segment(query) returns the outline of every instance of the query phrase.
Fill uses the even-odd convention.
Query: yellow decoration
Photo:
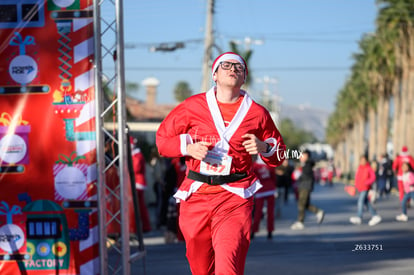
[[[63,97],[62,92],[58,91],[60,90],[55,90],[55,92],[53,94],[53,102],[63,102],[64,98]]]
[[[3,126],[10,126],[14,119],[9,113],[5,112],[3,112],[0,117],[0,125],[3,124]],[[16,125],[27,125],[28,123],[28,121],[23,120],[21,115],[18,119]]]
[[[58,241],[57,243],[53,244],[52,249],[53,254],[57,256],[58,257],[62,257],[66,255],[67,251],[67,247],[64,242]]]
[[[60,88],[63,91],[68,92],[72,90],[72,86],[69,80],[67,79],[63,79],[65,80],[62,80]]]

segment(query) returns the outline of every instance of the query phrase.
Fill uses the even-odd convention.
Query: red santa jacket
[[[142,190],[146,188],[146,181],[145,174],[146,170],[145,165],[145,159],[142,153],[139,148],[136,148],[132,150],[132,160],[136,185],[136,189]]]
[[[252,160],[250,156],[242,145],[244,140],[242,136],[248,133],[253,134],[259,139],[272,145],[271,151],[261,154],[262,159],[269,165],[273,167],[280,165],[283,160],[285,146],[283,140],[270,115],[264,107],[256,103],[243,91],[244,98],[236,114],[226,128],[215,97],[215,86],[206,93],[201,93],[190,97],[173,109],[161,124],[156,134],[156,142],[160,155],[167,157],[177,157],[186,156],[187,172],[189,169],[206,174],[209,166],[208,162],[197,160],[187,156],[186,145],[200,141],[204,141],[212,144],[210,151],[227,155],[231,161],[228,173],[247,173],[247,177],[239,181],[221,185],[221,187],[244,198],[252,196],[261,186],[257,181],[252,168]],[[185,178],[183,182],[175,196],[176,198],[185,200],[204,183]],[[218,172],[211,168],[210,173]]]

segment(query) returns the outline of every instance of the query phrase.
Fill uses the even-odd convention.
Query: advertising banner
[[[96,191],[96,180],[97,176],[94,89],[93,0],[0,0],[0,274],[99,274],[99,257]]]

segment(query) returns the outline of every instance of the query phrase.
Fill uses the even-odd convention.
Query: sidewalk
[[[317,225],[315,216],[311,213],[307,214],[305,221],[305,231],[291,231],[290,226],[295,220],[297,212],[296,205],[292,194],[288,203],[282,206],[281,217],[275,221],[276,228],[272,240],[267,240],[264,222],[251,244],[247,258],[245,270],[245,275],[302,274],[362,274],[375,275],[382,274],[386,275],[391,274],[403,275],[414,274],[414,209],[408,209],[409,222],[405,223],[395,222],[395,216],[399,213],[400,205],[397,197],[393,196],[376,202],[375,207],[384,220],[375,227],[368,227],[369,213],[365,212],[363,224],[355,225],[349,223],[349,217],[356,214],[356,203],[357,197],[350,197],[343,189],[344,185],[339,183],[331,187],[317,185],[312,195],[312,203],[325,210],[325,219],[321,225]],[[162,232],[155,231],[145,235],[144,243],[146,248],[145,269],[147,275],[176,274],[184,275],[191,274],[185,255],[185,243],[165,244]],[[140,260],[132,264],[132,274],[144,274],[144,262]],[[355,252],[356,247],[361,250]]]

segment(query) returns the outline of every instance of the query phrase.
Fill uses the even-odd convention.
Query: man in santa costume
[[[252,219],[253,196],[261,186],[253,172],[252,163],[252,155],[260,154],[264,162],[273,167],[278,166],[282,161],[285,148],[282,138],[267,110],[255,102],[251,98],[241,87],[245,81],[248,72],[246,63],[242,57],[232,52],[227,52],[217,57],[212,66],[212,78],[216,84],[209,91],[192,96],[173,109],[161,124],[156,135],[156,141],[160,155],[167,157],[186,157],[187,175],[174,197],[180,202],[179,224],[186,242],[187,256],[192,274],[243,274],[246,256],[250,242],[250,234]]]
[[[392,165],[392,168],[395,174],[397,174],[398,187],[399,193],[399,197],[400,201],[402,201],[404,196],[403,177],[402,163],[407,162],[412,166],[410,167],[414,167],[414,158],[409,154],[407,146],[403,146],[401,152],[395,159]]]
[[[275,207],[276,181],[276,173],[275,169],[265,164],[261,158],[257,157],[253,165],[254,171],[263,187],[255,194],[254,211],[253,217],[252,234],[252,239],[255,233],[259,231],[261,219],[263,215],[263,209],[266,202],[266,209],[267,233],[268,231],[267,238],[272,240],[272,233],[274,229],[274,211]]]
[[[131,150],[132,158],[132,163],[134,171],[135,181],[135,185],[138,199],[140,216],[142,223],[142,228],[143,232],[147,232],[151,231],[151,226],[150,219],[147,207],[145,201],[144,192],[147,186],[146,179],[146,164],[144,156],[141,151],[139,147],[135,144],[138,142],[131,137],[130,141],[132,152]],[[137,232],[133,209],[133,201],[131,197],[129,202],[130,212],[130,232],[133,233]]]

